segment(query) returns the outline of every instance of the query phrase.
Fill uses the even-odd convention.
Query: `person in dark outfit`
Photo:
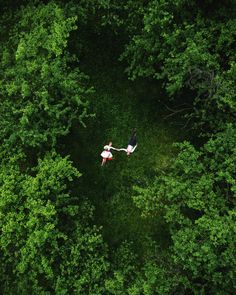
[[[132,153],[133,153],[137,146],[137,131],[135,128],[132,134],[130,139],[129,140],[128,145],[126,151],[126,152],[128,156]]]

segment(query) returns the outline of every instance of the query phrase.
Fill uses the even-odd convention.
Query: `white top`
[[[127,152],[132,153],[134,152],[137,146],[137,145],[133,147],[132,145],[128,145],[127,149],[126,150]]]
[[[133,151],[133,146],[132,145],[128,145],[127,149],[127,153],[128,152],[132,153]]]

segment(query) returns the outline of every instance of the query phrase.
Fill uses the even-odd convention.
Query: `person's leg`
[[[134,146],[132,147],[136,146],[137,142],[136,137],[132,137],[129,142],[129,145]]]
[[[103,158],[101,165],[102,166],[104,166],[106,162],[106,158]]]
[[[135,146],[137,143],[136,134],[133,134],[129,140],[128,145]]]

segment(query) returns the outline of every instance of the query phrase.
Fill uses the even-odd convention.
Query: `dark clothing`
[[[128,145],[130,145],[134,147],[134,145],[135,147],[137,143],[136,132],[134,133],[133,134],[130,139],[128,143]]]

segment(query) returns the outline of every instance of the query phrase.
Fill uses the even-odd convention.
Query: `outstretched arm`
[[[127,152],[127,149],[123,148],[119,148],[121,149],[118,149],[118,151],[123,151]]]
[[[117,151],[123,151],[127,152],[127,149],[123,148],[118,149],[118,148],[111,147],[109,148]]]
[[[134,152],[137,147],[137,143],[132,150],[132,154]]]
[[[113,147],[111,147],[109,148],[117,151],[119,151],[121,150]]]

